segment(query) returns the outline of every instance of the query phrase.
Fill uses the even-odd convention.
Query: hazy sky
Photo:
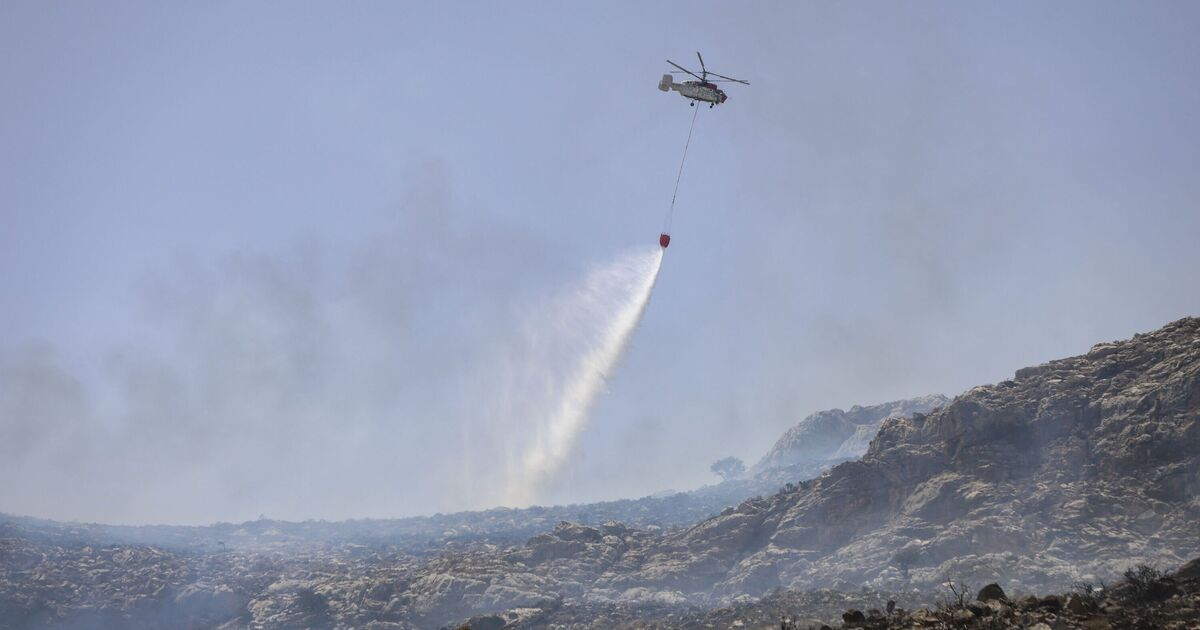
[[[405,515],[493,505],[490,483],[524,435],[495,410],[535,399],[534,384],[512,376],[548,353],[529,349],[529,324],[598,266],[656,242],[692,112],[681,97],[654,89],[669,59],[691,66],[698,48],[714,71],[751,80],[718,109],[700,111],[674,222],[674,237],[646,319],[549,502],[625,497],[710,482],[709,462],[730,454],[756,460],[789,425],[813,410],[963,389],[1009,377],[1014,370],[1200,313],[1200,71],[1200,5],[1193,2],[651,3],[57,3],[8,1],[0,10],[0,512],[129,523]]]

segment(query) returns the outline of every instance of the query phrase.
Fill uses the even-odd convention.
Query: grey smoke
[[[500,223],[464,226],[435,168],[427,185],[400,206],[395,228],[339,253],[315,239],[278,253],[240,253],[213,265],[181,261],[152,274],[143,291],[146,315],[143,330],[94,362],[48,343],[13,343],[0,356],[0,476],[12,481],[0,495],[3,511],[114,522],[206,522],[268,516],[297,519],[330,516],[379,516],[495,506],[506,488],[505,465],[523,456],[523,418],[496,416],[504,398],[542,397],[543,375],[569,362],[569,347],[534,347],[527,326],[558,288],[532,292],[519,281],[543,261],[534,253],[538,245]],[[513,383],[511,366],[537,360],[541,370],[524,367],[525,382]],[[570,291],[571,269],[566,268],[562,290]]]

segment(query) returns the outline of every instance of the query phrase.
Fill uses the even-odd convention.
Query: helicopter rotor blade
[[[715,73],[710,73],[716,76],[720,77],[723,79],[730,82],[735,82],[747,85],[750,85],[749,81],[731,78],[726,76]]]
[[[704,82],[704,78],[685,68],[667,59],[667,63],[668,63],[682,71]]]

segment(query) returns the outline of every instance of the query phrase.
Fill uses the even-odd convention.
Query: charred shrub
[[[1166,600],[1178,591],[1172,579],[1168,577],[1164,577],[1160,570],[1149,565],[1140,564],[1135,567],[1126,570],[1118,590],[1122,600],[1129,605],[1141,606]]]
[[[952,578],[947,580],[945,586],[948,592],[939,604],[939,609],[950,611],[966,609],[970,599],[971,588],[964,582],[956,582]]]

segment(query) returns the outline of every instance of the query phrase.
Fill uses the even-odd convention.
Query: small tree
[[[896,552],[892,561],[900,570],[905,581],[909,581],[909,573],[910,569],[920,558],[921,550],[919,546],[913,545],[909,545]]]
[[[722,477],[723,481],[735,478],[743,473],[746,468],[742,460],[734,456],[730,456],[714,462],[709,469],[714,473]]]

